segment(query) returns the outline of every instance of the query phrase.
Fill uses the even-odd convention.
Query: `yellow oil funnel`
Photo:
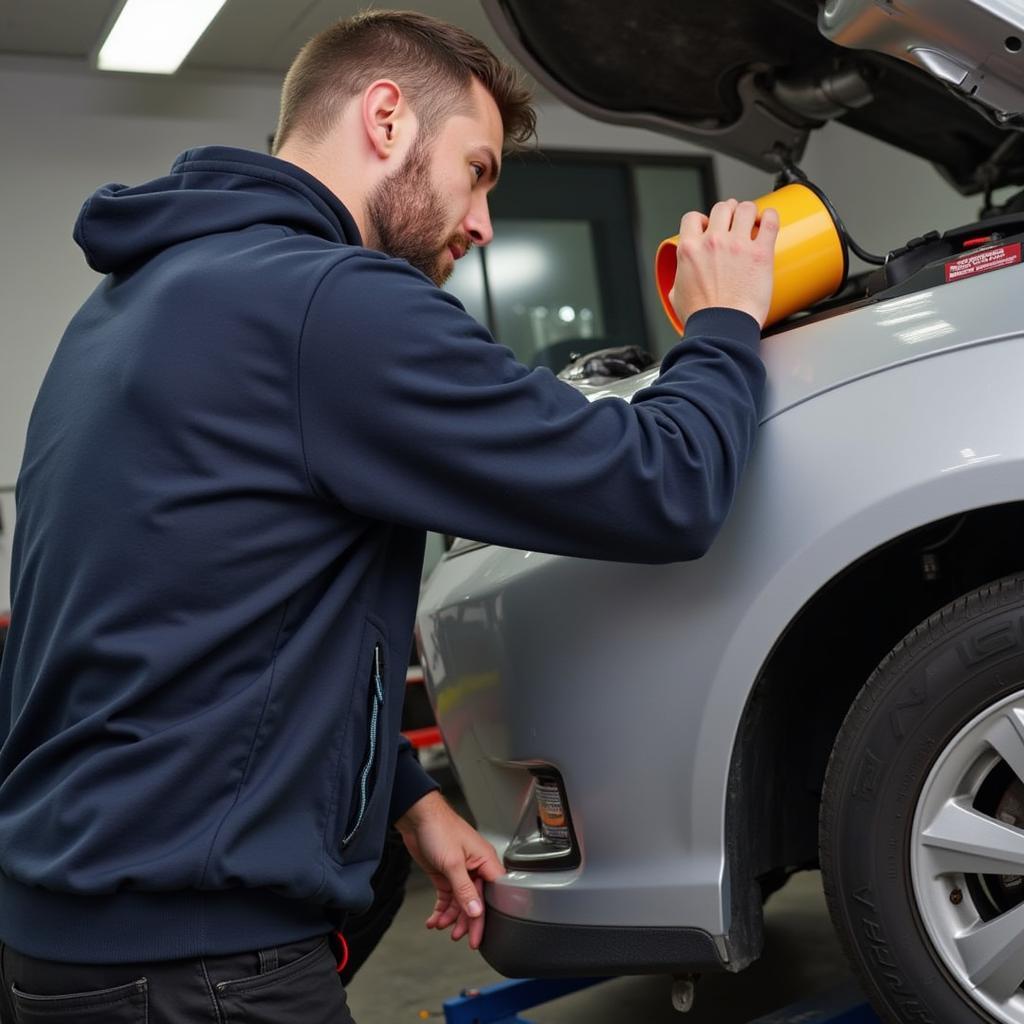
[[[776,209],[780,219],[780,229],[775,247],[773,296],[764,326],[768,326],[839,291],[845,282],[848,269],[848,254],[845,230],[827,198],[816,186],[806,182],[789,184],[754,201],[759,215],[767,208]],[[655,266],[657,289],[666,314],[678,331],[683,332],[683,325],[668,299],[676,274],[676,250],[679,239],[678,234],[662,241],[656,253]]]

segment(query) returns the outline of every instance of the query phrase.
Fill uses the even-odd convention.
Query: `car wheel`
[[[827,771],[821,807],[820,854],[826,895],[833,921],[876,1010],[884,1021],[947,1024],[975,1021],[1024,1024],[1024,576],[1012,576],[967,594],[922,623],[888,655],[861,690],[840,730]]]

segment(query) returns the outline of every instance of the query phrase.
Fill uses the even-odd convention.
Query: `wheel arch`
[[[1024,569],[1024,501],[985,506],[938,518],[873,548],[824,583],[802,606],[767,655],[744,708],[731,760],[726,822],[729,891],[734,912],[730,932],[740,943],[760,936],[760,893],[769,894],[794,870],[817,867],[818,808],[829,754],[850,705],[874,668],[909,631],[949,602],[980,585]],[[857,628],[870,620],[871,629]]]

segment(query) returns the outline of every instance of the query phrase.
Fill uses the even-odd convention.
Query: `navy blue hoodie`
[[[18,488],[12,576],[13,611],[0,688],[0,939],[33,956],[83,962],[165,959],[261,948],[325,931],[342,912],[366,906],[386,826],[432,787],[399,737],[401,707],[426,530],[575,556],[656,563],[700,556],[729,508],[752,442],[763,383],[756,322],[735,310],[708,310],[691,317],[686,339],[665,358],[659,380],[629,403],[611,397],[591,403],[545,369],[525,369],[449,296],[406,263],[363,248],[353,218],[327,188],[297,167],[262,154],[205,147],[183,153],[168,176],[138,187],[107,185],[86,201],[74,234],[91,267],[106,276],[67,327],[32,412]]]

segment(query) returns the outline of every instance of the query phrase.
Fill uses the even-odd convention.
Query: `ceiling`
[[[301,46],[313,35],[334,21],[372,6],[391,6],[383,4],[369,4],[364,0],[229,0],[184,62],[183,69],[283,73]],[[88,58],[95,50],[114,11],[120,7],[120,0],[0,0],[0,55],[41,56]],[[395,7],[417,10],[464,27],[489,45],[503,58],[511,59],[498,40],[477,0],[397,0]]]

